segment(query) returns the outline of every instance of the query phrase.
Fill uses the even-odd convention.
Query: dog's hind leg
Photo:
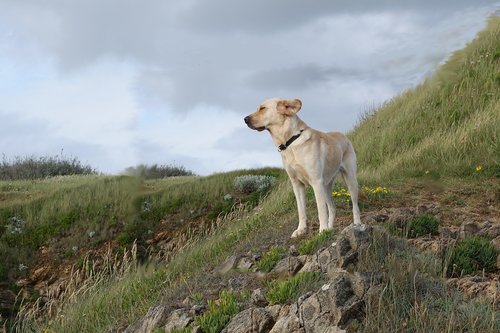
[[[359,188],[356,176],[356,156],[351,145],[345,153],[343,158],[342,165],[340,171],[345,183],[348,188],[351,198],[353,208],[353,212],[354,224],[361,224],[360,216],[360,212],[358,204]]]
[[[328,193],[327,197],[328,217],[328,229],[333,229],[333,226],[336,214],[336,209],[335,204],[333,200],[331,192],[332,192],[333,185],[335,178],[333,178],[331,182],[327,185],[326,192]]]

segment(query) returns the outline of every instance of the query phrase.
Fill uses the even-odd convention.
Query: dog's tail
[[[363,191],[359,190],[358,191],[358,198],[364,200],[364,201],[368,201],[368,198]]]

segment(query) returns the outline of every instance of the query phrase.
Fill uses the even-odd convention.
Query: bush
[[[433,215],[427,214],[421,214],[416,216],[413,220],[410,221],[407,227],[407,234],[406,232],[408,238],[414,238],[430,234],[434,235],[438,234],[438,230],[439,222]]]
[[[17,157],[12,161],[6,160],[5,155],[0,166],[0,180],[40,179],[49,177],[71,175],[82,175],[95,174],[98,172],[89,165],[83,165],[76,157],[70,158],[59,156],[49,157],[51,156],[39,157],[37,158],[33,156],[21,158],[22,157]]]
[[[170,177],[181,176],[193,176],[194,173],[182,166],[168,165],[162,165],[154,164],[150,166],[143,164],[141,164],[135,167],[130,167],[125,170],[125,174],[133,176],[140,177],[146,179],[158,179]]]
[[[271,271],[279,260],[281,260],[285,252],[285,249],[281,247],[272,247],[269,251],[264,254],[260,260],[256,262],[256,265],[259,270],[266,273]]]
[[[322,232],[309,239],[304,240],[298,244],[298,252],[302,255],[309,255],[314,253],[319,247],[323,245],[332,238],[333,234],[333,230],[326,230]]]
[[[271,186],[276,182],[276,178],[272,176],[260,175],[245,175],[236,177],[234,181],[235,190],[241,193],[248,194],[256,192],[267,192]]]
[[[471,238],[466,238],[457,243],[455,247],[452,251],[447,270],[448,276],[453,277],[460,276],[464,274],[470,274],[483,269],[488,272],[496,271],[496,264],[497,252],[495,248],[488,239],[481,237],[469,237]]]

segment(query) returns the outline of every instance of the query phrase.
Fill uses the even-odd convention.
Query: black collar
[[[278,151],[281,152],[287,149],[296,139],[300,137],[300,136],[304,130],[299,130],[301,131],[297,134],[293,136],[289,139],[287,140],[285,144],[282,144],[278,146]]]

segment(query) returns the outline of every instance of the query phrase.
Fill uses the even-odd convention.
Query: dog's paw
[[[297,229],[292,233],[291,238],[294,238],[299,237],[305,234],[306,234],[307,230],[308,229]]]

